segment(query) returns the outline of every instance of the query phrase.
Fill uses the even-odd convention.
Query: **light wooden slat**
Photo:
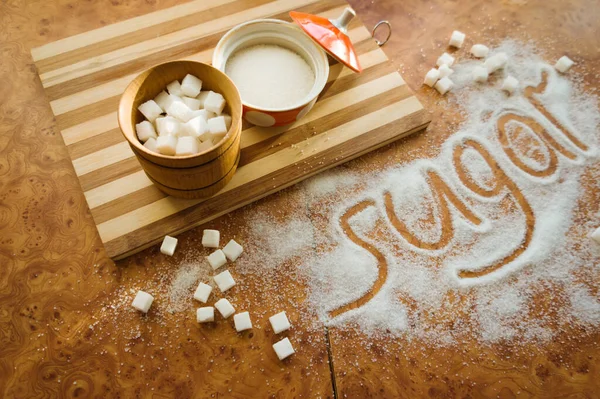
[[[318,135],[308,139],[302,150],[294,148],[288,148],[238,169],[232,180],[219,194],[230,191],[242,186],[247,182],[269,174],[285,165],[297,163],[314,156],[314,152],[319,152],[332,147],[410,114],[421,110],[422,106],[415,97],[411,97],[330,130],[326,135]],[[103,242],[107,242],[192,206],[200,202],[199,200],[184,200],[167,197],[161,200],[98,225],[98,230]]]
[[[34,61],[38,61],[79,49],[110,39],[124,36],[136,31],[141,27],[149,27],[180,18],[190,14],[199,12],[225,4],[233,2],[234,0],[197,0],[186,3],[163,10],[157,11],[127,20],[86,32],[60,40],[32,49],[31,53]]]
[[[197,39],[232,27],[248,20],[260,18],[270,15],[280,13],[293,8],[310,4],[316,0],[276,0],[271,3],[250,9],[199,25],[188,28],[157,38],[132,45],[55,70],[44,73],[40,76],[44,87],[48,88],[74,79],[83,76],[140,58],[145,55],[158,52],[176,45],[181,45]]]
[[[118,79],[57,99],[50,102],[54,114],[58,116],[108,98],[121,95],[127,86],[139,73],[134,73]],[[367,53],[360,57],[361,65],[365,69],[373,65],[371,60],[377,63],[384,62],[387,58],[382,50],[378,49],[370,53]],[[210,63],[214,48],[181,58],[187,60],[192,60],[206,63]],[[354,42],[358,42],[370,38],[370,33],[363,25],[348,32]],[[347,75],[354,72],[347,68],[342,70],[342,64],[337,64],[333,66],[342,71],[339,76],[330,73],[330,79]]]
[[[128,143],[124,141],[124,142],[117,144],[78,159],[73,160],[73,165],[78,176],[81,176],[98,169],[132,157],[135,157]]]
[[[66,145],[70,145],[95,136],[119,127],[118,124],[117,112],[112,113],[99,117],[69,128],[62,130],[62,136]]]
[[[91,190],[87,190],[84,194],[91,210],[101,205],[152,185],[152,183],[146,175],[144,171],[139,171],[122,178],[115,180],[109,183]]]

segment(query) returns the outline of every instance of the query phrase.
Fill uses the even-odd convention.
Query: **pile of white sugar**
[[[296,105],[306,98],[313,86],[315,79],[314,72],[305,59],[292,50],[277,45],[267,44],[262,44],[244,48],[235,52],[227,61],[225,72],[234,82],[239,90],[244,102],[263,108],[284,108]]]

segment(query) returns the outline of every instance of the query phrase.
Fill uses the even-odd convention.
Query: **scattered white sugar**
[[[167,307],[167,311],[172,312],[180,312],[186,310],[193,302],[191,299],[201,276],[206,274],[202,265],[198,263],[193,263],[189,264],[183,264],[177,268],[172,280],[167,289],[167,298],[169,303]]]
[[[318,198],[329,195],[335,194],[340,189],[355,186],[361,182],[359,176],[351,172],[349,172],[341,168],[335,168],[321,173],[309,179],[302,183],[306,188],[309,194],[314,198]]]
[[[267,44],[262,44],[247,47],[235,52],[227,61],[225,72],[234,81],[240,92],[242,99],[246,102],[263,108],[286,108],[299,103],[306,98],[313,86],[315,78],[313,70],[303,58],[292,50],[277,45]]]
[[[600,296],[596,295],[593,295],[587,287],[582,285],[574,285],[569,288],[569,296],[572,316],[578,321],[583,324],[591,325],[596,327],[600,326]]]

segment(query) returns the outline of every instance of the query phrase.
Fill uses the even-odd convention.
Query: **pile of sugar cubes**
[[[231,116],[223,112],[227,102],[221,94],[211,91],[202,91],[202,80],[188,73],[181,82],[175,80],[166,86],[166,91],[162,91],[152,100],[146,101],[137,108],[147,119],[135,125],[138,138],[148,150],[168,156],[186,156],[195,154],[208,150],[220,141],[227,134],[232,122]]]
[[[243,247],[232,238],[221,250],[219,246],[221,233],[217,230],[207,229],[203,231],[202,246],[206,248],[216,249],[205,258],[214,271],[226,265],[228,261],[235,262],[243,251]],[[233,315],[234,326],[237,332],[253,329],[250,313],[246,311],[237,313],[233,305],[225,298],[220,298],[211,306],[200,307],[196,311],[196,318],[198,323],[207,323],[215,321],[215,308],[225,320]],[[229,271],[225,270],[213,276],[213,282],[223,294],[237,284]],[[268,318],[275,334],[281,333],[292,327],[284,310]],[[139,291],[133,301],[132,306],[143,313],[148,313],[154,299],[152,295],[143,291]],[[278,358],[282,360],[295,353],[291,343],[287,337],[272,345]],[[201,281],[193,294],[194,299],[206,305],[213,290],[212,286]],[[163,240],[160,250],[165,255],[172,256],[177,248],[178,240],[173,237],[166,235]]]
[[[482,83],[487,81],[489,76],[495,72],[505,68],[509,60],[506,53],[498,53],[488,57],[489,52],[489,48],[482,44],[475,44],[470,48],[470,53],[473,57],[485,60],[482,64],[475,67],[472,72],[473,81],[476,83]],[[454,84],[449,76],[454,72],[450,67],[455,63],[455,58],[445,51],[436,61],[438,68],[433,68],[426,73],[424,80],[424,84],[434,88],[442,95],[451,90]],[[514,93],[519,87],[519,82],[515,77],[508,75],[502,81],[501,89],[510,94]],[[464,33],[454,30],[451,35],[449,46],[459,49],[463,46],[466,36]],[[563,56],[556,62],[555,67],[559,72],[564,73],[575,63],[566,56]]]

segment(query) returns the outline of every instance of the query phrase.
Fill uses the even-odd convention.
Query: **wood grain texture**
[[[303,288],[282,273],[279,284],[288,284],[286,295],[297,304],[297,310],[287,309],[294,327],[289,336],[311,342],[282,366],[268,352],[273,339],[262,315],[252,323],[263,326],[253,337],[231,335],[231,326],[226,323],[204,332],[192,321],[193,315],[167,320],[141,319],[132,313],[116,323],[112,317],[98,318],[123,288],[140,287],[145,279],[157,285],[163,274],[181,260],[161,257],[156,246],[116,264],[107,257],[86,204],[91,196],[104,205],[111,199],[103,197],[101,179],[90,174],[81,183],[85,188],[85,197],[40,83],[29,49],[180,3],[174,0],[32,1],[0,1],[0,48],[4,59],[0,66],[2,105],[0,109],[0,352],[0,395],[7,398],[62,397],[333,397],[323,334],[308,331],[302,321]],[[597,398],[599,393],[600,337],[596,331],[569,331],[564,334],[578,338],[541,347],[530,346],[519,350],[506,344],[488,348],[470,340],[450,349],[431,348],[419,342],[379,342],[353,331],[330,331],[338,397],[359,398],[555,398]],[[598,74],[598,7],[594,1],[542,1],[462,2],[438,1],[350,1],[368,28],[383,17],[392,21],[395,33],[384,49],[434,118],[427,130],[344,165],[345,169],[373,169],[435,155],[441,144],[456,130],[460,115],[443,115],[439,97],[427,89],[419,89],[424,74],[435,61],[451,30],[460,29],[482,41],[496,42],[507,36],[534,39],[552,60],[565,53]],[[260,208],[285,219],[285,208],[299,207],[292,187],[211,222],[210,227],[220,229],[224,236],[244,240],[245,217]],[[255,295],[235,293],[230,299],[240,308],[253,301],[266,314],[281,310],[282,303],[273,303],[264,289]],[[202,225],[179,236],[182,251],[197,247]],[[600,193],[598,189],[585,192],[581,205],[597,213]],[[160,195],[151,184],[140,188],[149,199]],[[597,80],[590,78],[582,83],[587,90],[599,90]],[[121,165],[131,169],[120,176],[142,172],[126,159]],[[132,211],[139,203],[126,197],[122,206]],[[542,309],[546,299],[543,291],[533,299]],[[244,288],[256,289],[250,276],[243,278]],[[103,205],[97,206],[93,218],[103,215]],[[139,325],[142,336],[130,332]],[[336,80],[331,89],[345,82]],[[71,137],[85,134],[85,128]]]
[[[189,171],[187,179],[174,169],[167,169],[153,164],[164,164],[161,158],[148,153],[143,147],[129,147],[118,141],[112,117],[120,94],[135,75],[159,62],[181,59],[209,62],[215,45],[223,33],[236,24],[253,18],[275,16],[289,21],[288,11],[296,9],[331,17],[338,16],[346,5],[343,1],[305,0],[275,0],[251,2],[235,2],[226,5],[229,14],[225,13],[222,2],[216,2],[213,8],[198,2],[186,3],[162,13],[153,13],[96,30],[71,37],[31,50],[49,98],[86,196],[94,199],[88,204],[97,222],[99,233],[110,256],[119,259],[156,243],[166,234],[174,234],[195,226],[305,178],[365,152],[379,147],[394,137],[400,138],[427,126],[429,118],[406,84],[370,36],[369,31],[356,19],[349,25],[349,33],[366,71],[359,76],[334,65],[320,99],[308,116],[288,126],[275,128],[246,127],[243,131],[238,173],[233,174],[232,165],[239,160],[230,145],[228,154],[220,158],[224,161],[205,182],[194,176],[204,175],[204,166]],[[170,79],[151,69],[146,80],[155,82],[148,92],[153,95]],[[198,201],[181,201],[166,197],[169,193],[185,199],[203,198],[220,190],[208,212]],[[120,124],[131,144],[137,144],[132,127],[121,118]],[[147,196],[147,189],[153,182],[166,196]],[[186,12],[194,13],[200,18],[193,24]],[[182,212],[191,207],[202,207],[200,212]],[[156,27],[162,34],[158,36],[147,27]],[[138,158],[140,166],[130,163],[133,156]],[[143,167],[149,177],[136,173]],[[124,98],[140,100],[138,94]],[[135,203],[144,203],[136,209],[131,207]],[[100,203],[97,192],[104,194]],[[299,142],[307,145],[298,150]],[[97,216],[98,205],[102,216]],[[335,155],[329,158],[324,153]]]

